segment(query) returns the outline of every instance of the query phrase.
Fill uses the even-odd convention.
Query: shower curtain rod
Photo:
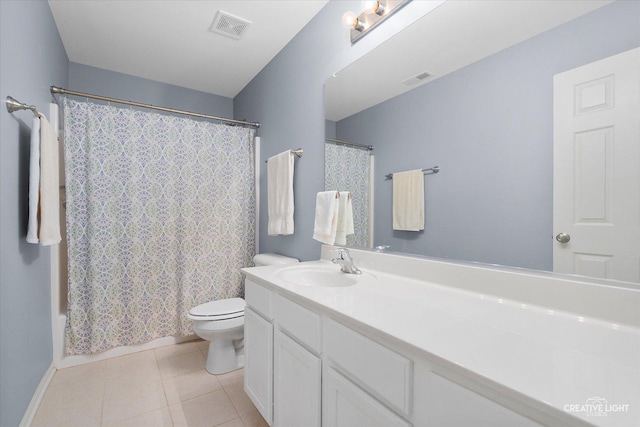
[[[362,150],[372,151],[374,150],[374,146],[370,145],[365,145],[351,142],[342,140],[329,138],[325,138],[325,141],[327,141],[338,144],[350,146],[357,148],[364,149]]]
[[[239,125],[244,125],[256,128],[260,128],[260,122],[250,122],[241,120],[237,120],[219,117],[176,109],[151,105],[142,103],[97,95],[60,88],[55,86],[50,86],[50,90],[52,94],[64,94],[95,99],[127,105],[173,113],[181,114],[201,118],[217,120],[223,122]]]

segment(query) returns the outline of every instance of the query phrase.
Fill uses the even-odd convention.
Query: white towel
[[[424,230],[424,173],[420,170],[409,171],[393,174],[393,230],[417,231]]]
[[[277,235],[290,235],[294,233],[294,220],[293,218],[294,212],[293,179],[294,171],[294,160],[290,150],[288,150],[268,159],[267,171],[268,179],[268,235],[272,236]]]
[[[59,160],[58,141],[56,133],[52,126],[42,114],[40,117],[40,218],[39,237],[41,245],[45,246],[59,243],[61,240],[60,229],[59,206]]]
[[[353,209],[352,204],[352,197],[350,192],[339,192],[339,204],[336,235],[334,245],[346,245],[346,237],[349,235],[354,234]]]
[[[40,181],[40,119],[34,116],[31,133],[30,146],[29,188],[29,207],[28,228],[26,242],[36,244],[39,242],[38,235],[38,217],[39,203]]]
[[[323,243],[331,245],[335,244],[337,226],[338,220],[339,196],[336,191],[326,191],[317,193],[316,200],[316,206],[313,239],[317,240]]]

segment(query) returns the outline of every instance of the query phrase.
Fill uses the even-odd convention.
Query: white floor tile
[[[215,426],[232,420],[238,418],[238,415],[223,389],[190,400],[173,405],[170,408],[172,418],[175,426]]]
[[[166,407],[150,412],[125,420],[109,424],[106,425],[109,427],[172,427],[173,423],[171,418],[169,409]]]
[[[223,388],[215,375],[211,375],[203,368],[184,374],[163,380],[164,388],[169,405],[185,401]]]
[[[264,421],[243,391],[243,369],[217,376],[209,374],[205,369],[208,341],[193,341],[186,343],[150,350],[57,371],[48,388],[32,423],[32,427],[94,427],[120,427],[221,426],[225,427],[266,426]]]
[[[155,351],[156,357],[158,361],[171,357],[196,351],[200,349],[199,345],[200,341],[191,341],[183,343],[156,348]]]
[[[158,361],[161,377],[165,379],[185,374],[192,371],[205,369],[206,360],[200,352],[196,350],[196,351],[166,358]]]

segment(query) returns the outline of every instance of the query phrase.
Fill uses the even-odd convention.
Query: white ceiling
[[[486,57],[607,4],[613,0],[448,0],[402,31],[327,81],[325,98],[327,119],[335,122],[414,88],[401,84],[405,80],[426,71],[434,76],[419,84],[425,84]]]
[[[70,61],[227,97],[234,98],[282,48],[314,17],[329,0],[210,1],[172,0],[153,1],[145,0],[118,1],[114,0],[48,0],[51,10]],[[219,9],[253,23],[240,41],[208,31]]]

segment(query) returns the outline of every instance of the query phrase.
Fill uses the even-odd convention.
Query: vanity
[[[608,286],[594,280],[561,275],[351,249],[351,254],[362,275],[344,274],[331,260],[333,247],[323,246],[321,260],[292,265],[246,268],[245,357],[245,391],[271,426],[512,426],[565,425],[640,426],[640,289],[632,287]]]

